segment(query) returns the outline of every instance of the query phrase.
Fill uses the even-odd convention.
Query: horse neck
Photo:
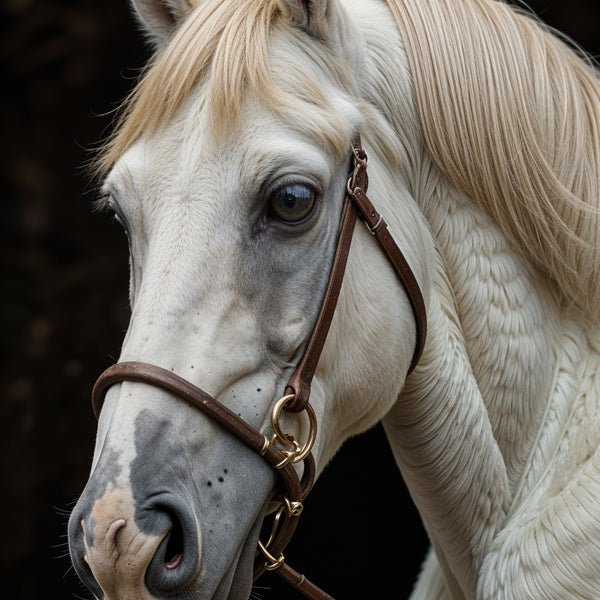
[[[581,315],[565,306],[557,289],[515,250],[484,210],[443,181],[424,147],[423,137],[410,85],[410,75],[402,42],[393,20],[382,3],[362,2],[355,5],[352,0],[346,0],[365,38],[363,93],[377,106],[394,132],[401,152],[398,163],[405,172],[406,185],[420,207],[433,234],[438,253],[440,275],[435,286],[440,297],[446,297],[459,327],[468,368],[487,411],[492,430],[504,460],[511,490],[519,484],[540,426],[551,402],[557,370],[567,368],[569,340],[576,339],[579,346],[586,345]],[[439,354],[447,353],[443,343]]]
[[[557,293],[510,245],[484,212],[468,200],[439,183],[436,193],[421,204],[435,239],[437,253],[433,276],[433,289],[428,306],[429,338],[421,364],[408,380],[399,401],[384,421],[390,444],[436,550],[447,581],[454,582],[456,598],[474,596],[478,570],[493,537],[504,526],[515,507],[536,486],[547,469],[561,441],[569,417],[581,392],[580,373],[598,360],[582,324],[570,310],[562,305]]]
[[[488,415],[493,434],[504,460],[511,489],[519,482],[551,397],[556,368],[563,362],[564,344],[561,340],[566,335],[573,335],[570,329],[571,320],[564,313],[557,290],[519,254],[515,252],[493,221],[475,204],[441,183],[434,194],[422,202],[422,208],[431,226],[453,297],[455,315],[459,323],[467,360]]]
[[[536,270],[524,256],[514,249],[485,211],[445,183],[424,148],[409,84],[410,77],[397,31],[373,9],[377,27],[369,27],[371,7],[365,1],[361,29],[368,41],[365,94],[380,110],[405,152],[400,158],[410,192],[416,200],[432,232],[436,253],[432,266],[432,291],[428,304],[428,342],[420,364],[407,381],[400,399],[383,421],[393,452],[425,524],[453,598],[474,597],[479,569],[493,537],[504,526],[514,510],[552,469],[571,418],[586,395],[586,387],[599,386],[581,374],[598,372],[600,349],[598,330],[565,303],[556,287]],[[600,434],[589,434],[587,445],[591,448]]]
[[[539,435],[548,435],[550,412],[560,410],[565,416],[569,414],[585,386],[581,376],[587,367],[598,362],[599,328],[565,300],[554,283],[541,273],[509,243],[489,216],[470,200],[442,184],[437,194],[421,204],[435,236],[454,299],[456,315],[459,321],[470,368],[486,408],[494,435],[503,456],[512,490],[524,485],[524,478],[531,476],[531,461],[543,445]]]

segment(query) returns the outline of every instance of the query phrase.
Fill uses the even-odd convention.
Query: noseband
[[[212,396],[170,371],[146,363],[136,362],[118,363],[107,369],[97,380],[92,393],[92,402],[95,415],[99,417],[107,389],[114,384],[125,381],[139,382],[159,387],[195,407],[229,431],[269,462],[279,475],[285,487],[285,492],[275,497],[278,503],[271,534],[266,543],[259,541],[254,573],[255,580],[266,570],[275,571],[306,597],[316,600],[333,600],[332,598],[286,564],[283,553],[293,534],[303,507],[303,503],[314,483],[315,465],[311,450],[316,437],[317,424],[315,414],[309,403],[310,387],[331,323],[339,294],[356,221],[359,215],[379,243],[403,285],[413,310],[416,326],[416,344],[408,374],[412,371],[418,362],[425,344],[427,323],[423,297],[417,281],[403,254],[394,241],[381,214],[375,209],[366,194],[368,184],[366,155],[357,136],[352,151],[352,167],[348,181],[335,254],[326,291],[319,315],[303,356],[286,387],[284,396],[276,402],[271,415],[272,437],[268,437],[251,426]],[[284,432],[280,425],[280,416],[283,410],[296,413],[306,412],[309,423],[309,435],[302,447],[292,435]],[[304,463],[303,474],[299,479],[294,466],[298,463]]]

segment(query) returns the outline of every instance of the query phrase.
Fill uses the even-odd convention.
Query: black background
[[[1,335],[0,478],[2,487],[0,561],[3,594],[22,599],[89,597],[69,567],[65,535],[67,513],[85,484],[92,455],[95,425],[89,402],[90,387],[98,374],[116,360],[128,319],[126,242],[120,230],[105,217],[93,213],[90,204],[96,195],[85,173],[85,163],[110,126],[113,111],[130,88],[148,55],[124,0],[3,0],[0,51],[2,83],[0,186]],[[288,553],[289,562],[338,598],[407,597],[427,545],[418,517],[406,493],[379,428],[347,443],[315,488]],[[546,21],[570,35],[592,54],[600,53],[600,4],[595,0],[539,0],[530,2]],[[272,575],[258,581],[257,598],[297,598]]]

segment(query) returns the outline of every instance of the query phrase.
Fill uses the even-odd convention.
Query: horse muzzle
[[[151,494],[141,507],[134,502],[130,489],[109,485],[103,496],[94,502],[90,511],[85,501],[79,503],[70,520],[69,532],[72,560],[78,575],[95,595],[110,600],[133,598],[141,600],[179,595],[184,591],[196,588],[201,568],[200,532],[197,519],[190,507],[176,496],[170,493]]]

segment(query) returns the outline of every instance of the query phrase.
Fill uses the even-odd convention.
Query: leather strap
[[[294,394],[294,400],[286,407],[288,411],[297,412],[303,411],[309,400],[311,383],[328,333],[337,303],[346,265],[357,215],[356,205],[346,195],[340,227],[337,246],[324,299],[314,328],[302,358],[287,385],[286,394]]]
[[[111,366],[99,377],[92,391],[92,403],[95,415],[98,419],[107,389],[115,383],[126,381],[140,382],[158,387],[189,403],[226,429],[274,466],[279,464],[287,457],[273,444],[265,445],[265,436],[220,402],[203,390],[173,372],[150,364],[138,362],[123,362]],[[305,477],[300,488],[296,472],[292,465],[290,464],[278,469],[290,495],[288,499],[301,501],[305,499],[314,481],[314,468],[305,469]]]
[[[293,503],[302,503],[308,494],[314,482],[315,470],[314,459],[311,453],[306,459],[303,475],[300,481],[293,465],[289,463],[282,467],[278,467],[286,458],[285,454],[260,433],[224,405],[207,393],[171,371],[150,364],[138,362],[124,362],[113,365],[101,374],[92,391],[92,404],[95,415],[99,417],[107,389],[116,383],[131,381],[151,385],[162,389],[189,403],[225,428],[271,464],[279,474],[286,488],[285,496]],[[269,552],[276,557],[280,556],[292,537],[298,522],[298,515],[288,515],[283,519],[275,537],[269,545]],[[264,560],[256,559],[254,576],[255,579],[265,571]]]
[[[333,597],[328,594],[308,580],[305,576],[298,573],[286,563],[284,563],[276,570],[277,574],[304,596],[312,600],[334,600]]]
[[[366,193],[368,186],[367,157],[361,145],[360,135],[357,137],[353,146],[353,169],[348,182],[336,252],[334,257],[329,281],[319,315],[303,356],[288,384],[286,392],[295,396],[293,402],[288,405],[287,410],[297,412],[304,410],[309,400],[311,383],[326,339],[336,306],[344,274],[358,211],[370,231],[376,238],[392,265],[406,292],[414,314],[416,326],[416,339],[415,348],[408,374],[415,368],[422,354],[426,339],[427,322],[425,305],[419,285],[408,263],[390,233],[385,220],[370,201]]]
[[[425,304],[419,285],[403,254],[391,236],[386,222],[373,206],[363,189],[356,187],[353,191],[353,198],[368,228],[380,244],[397,274],[405,289],[413,311],[416,325],[416,342],[411,364],[408,370],[407,375],[413,371],[420,359],[424,348],[427,332],[427,322]]]

